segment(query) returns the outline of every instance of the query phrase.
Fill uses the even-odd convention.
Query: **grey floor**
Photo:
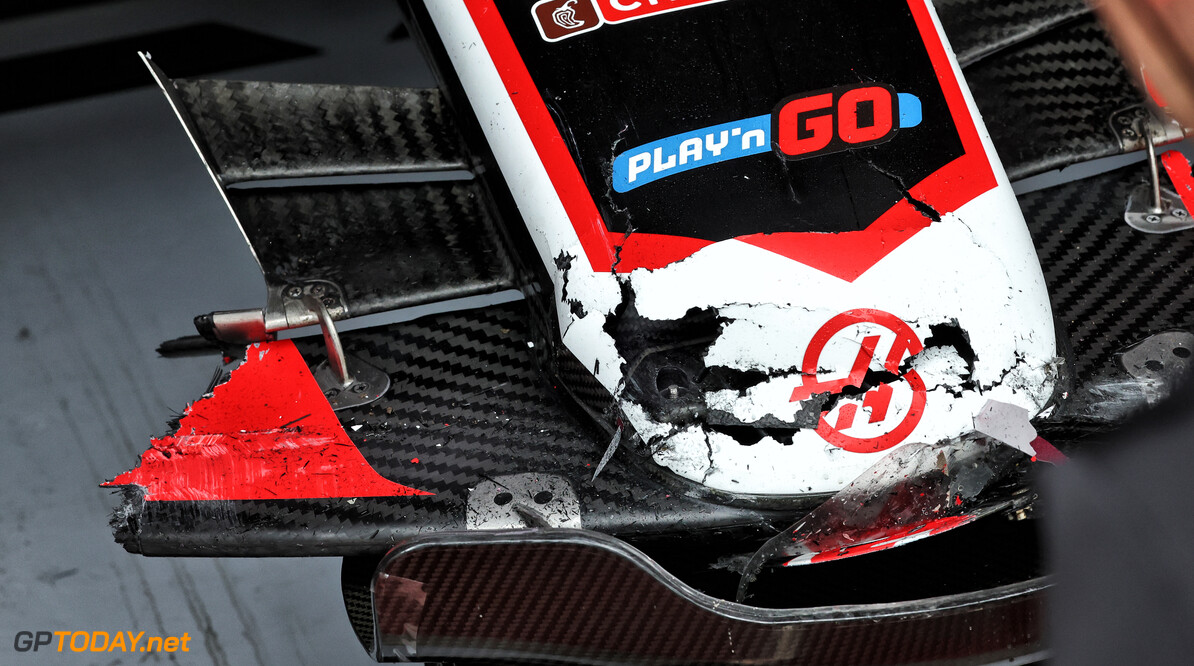
[[[152,559],[128,554],[113,541],[107,519],[118,498],[97,484],[134,465],[152,436],[164,434],[166,419],[202,394],[217,362],[213,357],[166,361],[153,352],[159,341],[192,332],[191,316],[211,310],[261,306],[264,284],[241,237],[159,91],[146,88],[0,115],[0,408],[0,663],[340,664],[371,663],[352,635],[339,594],[339,559]],[[385,0],[256,2],[130,2],[102,4],[0,24],[0,58],[212,19],[320,47],[322,56],[218,74],[222,78],[394,85],[431,85],[430,75],[410,40],[386,42],[386,36],[399,20],[395,3]],[[192,635],[191,652],[166,655],[16,653],[13,639],[21,630],[145,630],[147,635]]]

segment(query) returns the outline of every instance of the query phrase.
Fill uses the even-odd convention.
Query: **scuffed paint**
[[[974,419],[975,431],[993,438],[1032,457],[1032,459],[1053,464],[1063,464],[1069,459],[1045,439],[1039,436],[1035,428],[1030,421],[1032,414],[1020,407],[990,400]]]
[[[591,272],[578,259],[561,271],[561,284],[568,284],[567,299],[584,301],[583,317],[572,307],[558,308],[565,345],[589,367],[599,367],[598,381],[615,396],[626,420],[659,464],[688,479],[728,492],[780,495],[835,492],[890,449],[851,453],[827,441],[817,426],[822,410],[830,425],[849,422],[863,436],[880,432],[883,425],[871,423],[880,405],[886,409],[878,421],[901,420],[912,406],[917,388],[909,385],[909,371],[924,385],[924,414],[902,442],[937,442],[972,431],[974,417],[991,398],[1037,413],[1049,401],[1055,382],[1056,351],[1050,309],[1034,254],[1024,229],[997,229],[997,215],[1019,215],[1006,191],[994,191],[935,222],[854,283],[835,279],[775,254],[735,241],[720,242],[663,269],[635,271],[628,276]],[[617,317],[627,297],[633,300],[637,316],[656,322],[680,321],[695,308],[709,308],[723,323],[700,359],[706,367],[754,377],[749,386],[711,390],[703,395],[708,414],[702,423],[662,423],[628,395],[626,374],[634,361],[621,354],[602,318]],[[857,305],[898,315],[925,348],[902,356],[897,371],[885,373],[884,361],[897,340],[895,332],[873,324],[858,324],[829,341],[810,378],[805,358],[810,342],[826,322]],[[814,393],[793,403],[793,390],[808,381],[830,383],[848,376],[867,337],[879,337],[865,379],[833,393]],[[758,432],[746,442],[735,434],[742,430]],[[891,393],[886,402],[873,394],[875,389]],[[736,266],[738,273],[727,275],[726,266]]]
[[[203,500],[250,500],[428,495],[432,494],[389,481],[375,471],[348,437],[298,351],[290,340],[255,344],[246,350],[246,358],[226,382],[214,387],[212,393],[188,407],[175,434],[153,440],[137,467],[102,485],[143,487],[145,501]]]
[[[983,436],[969,435],[937,444],[913,444],[893,451],[862,472],[858,477],[788,528],[772,537],[753,554],[742,570],[737,599],[741,602],[758,573],[771,561],[786,558],[786,566],[832,561],[901,546],[926,537],[960,527],[981,518],[1028,507],[1032,501],[1031,493],[1017,493],[1009,489],[1020,485],[1032,466],[1023,452]]]
[[[882,532],[870,541],[823,552],[805,554],[785,562],[783,566],[788,567],[834,561],[885,550],[904,545],[969,524],[975,520],[976,516],[964,515],[930,519],[918,524],[900,527]]]

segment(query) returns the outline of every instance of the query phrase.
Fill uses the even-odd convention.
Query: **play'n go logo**
[[[772,114],[773,133],[778,151],[790,161],[879,144],[890,140],[901,126],[900,96],[889,86],[874,84],[846,86],[793,96],[782,100]],[[904,104],[916,103],[916,123],[919,124],[919,100],[911,96],[903,96]]]
[[[917,95],[898,92],[889,86],[874,83],[834,88],[785,98],[768,114],[703,128],[661,139],[628,150],[615,157],[612,172],[612,184],[615,191],[623,193],[665,178],[710,165],[774,151],[786,160],[800,160],[841,151],[868,147],[889,141],[899,130],[919,126],[922,121],[922,103]]]

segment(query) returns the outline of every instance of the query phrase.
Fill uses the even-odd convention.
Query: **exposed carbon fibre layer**
[[[1068,165],[1122,152],[1121,144],[1111,128],[1112,113],[1144,100],[1101,26],[1092,15],[1063,25],[987,58],[966,69],[965,76],[1010,179],[1015,180]]]
[[[1064,326],[1073,351],[1072,371],[1080,391],[1097,375],[1115,370],[1113,354],[1153,334],[1174,328],[1194,331],[1194,234],[1188,232],[1163,235],[1147,234],[1134,230],[1124,222],[1123,213],[1129,190],[1148,179],[1147,167],[1138,163],[1109,173],[1020,196],[1020,202],[1036,245],[1057,320]]]
[[[379,659],[388,661],[458,659],[510,660],[520,663],[716,664],[983,664],[1033,654],[1039,650],[1042,582],[1038,579],[972,593],[893,605],[843,606],[774,611],[741,606],[706,597],[685,586],[634,549],[597,534],[565,531],[476,537],[446,535],[421,538],[397,548],[380,565],[374,584]]]
[[[351,317],[424,303],[501,290],[515,286],[515,268],[475,181],[458,181],[363,187],[228,190],[228,198],[259,258],[268,285],[283,286],[311,279],[330,280],[341,288]]]
[[[562,390],[549,385],[535,366],[526,305],[520,303],[435,317],[342,335],[345,351],[389,372],[394,384],[385,398],[370,405],[336,413],[369,463],[383,476],[436,494],[432,496],[341,500],[311,499],[279,501],[159,502],[131,498],[116,520],[117,538],[128,550],[156,555],[295,555],[376,553],[403,538],[426,531],[464,528],[469,491],[485,478],[525,472],[559,475],[576,488],[583,527],[621,536],[646,535],[738,527],[758,528],[767,514],[744,508],[733,508],[689,497],[647,475],[654,463],[632,459],[628,450],[615,458],[595,481],[590,479],[608,441],[568,407]],[[322,344],[313,341],[299,346],[313,363],[321,357]]]
[[[213,161],[212,165],[223,184],[270,179],[340,175],[469,169],[468,155],[438,90],[240,81],[174,79],[173,83],[199,135],[197,139]]]
[[[1085,0],[935,0],[934,5],[960,64],[966,67],[988,56],[1011,47],[1073,19],[1089,13],[1090,9]]]

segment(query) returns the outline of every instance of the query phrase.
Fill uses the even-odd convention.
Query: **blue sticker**
[[[731,122],[670,137],[624,152],[615,159],[613,169],[613,189],[618,192],[625,192],[666,177],[704,166],[770,151],[771,115],[767,114],[739,121]]]
[[[900,129],[916,127],[923,121],[921,100],[917,96],[907,93],[898,93],[899,104],[900,124]]]
[[[772,114],[739,120],[672,136],[628,150],[614,158],[612,184],[615,192],[624,193],[667,177],[705,166],[771,151]],[[923,121],[921,100],[917,96],[899,92],[899,128],[917,127]]]

